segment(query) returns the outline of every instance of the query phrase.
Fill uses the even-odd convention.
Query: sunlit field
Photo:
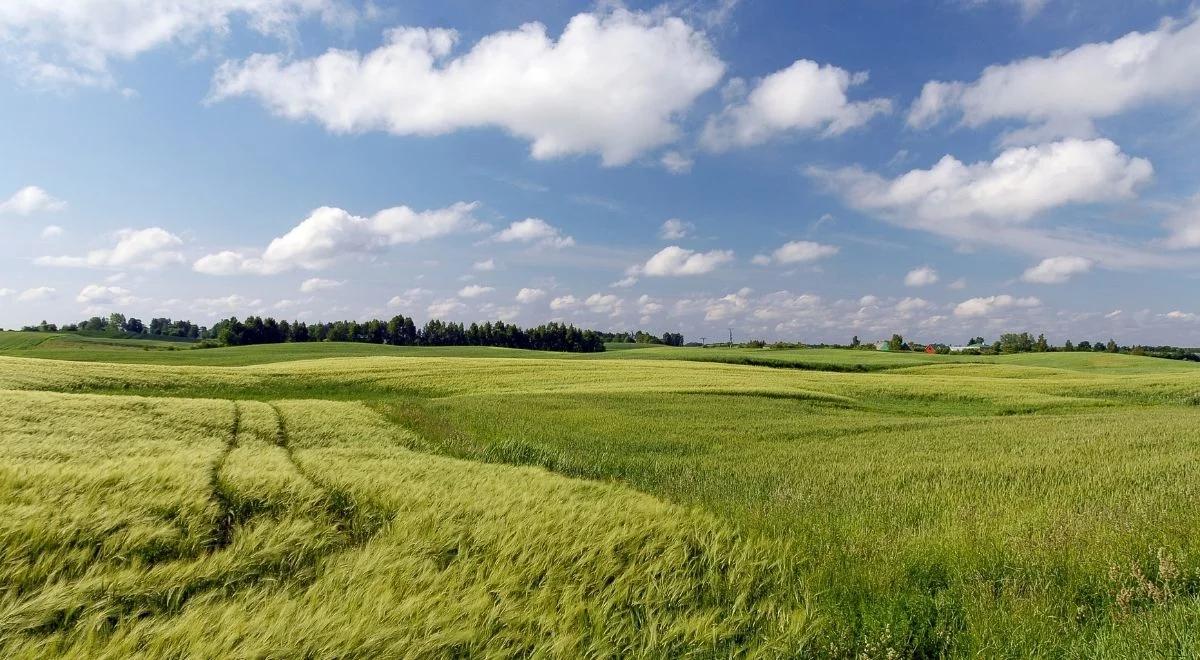
[[[2,333],[0,365],[0,649],[6,657],[234,656],[859,657],[1195,656],[1200,643],[1200,372],[1189,363],[1112,354],[1058,353],[979,357],[873,353],[869,351],[645,348],[585,356],[478,348],[423,349],[347,344],[282,345],[197,350],[124,341]]]

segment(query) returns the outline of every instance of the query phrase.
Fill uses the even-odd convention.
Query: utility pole
[[[732,328],[729,328],[729,347],[732,348],[733,344],[733,339]]]
[[[701,337],[701,345],[702,347],[706,346],[707,341],[707,337]]]

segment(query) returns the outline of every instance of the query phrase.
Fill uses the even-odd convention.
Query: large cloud
[[[333,49],[316,58],[291,61],[282,56],[261,54],[222,66],[214,79],[212,99],[255,96],[274,113],[292,119],[314,119],[335,132],[387,131],[399,135],[438,135],[466,128],[496,126],[532,142],[532,155],[539,159],[598,152],[606,165],[622,165],[647,151],[674,141],[680,133],[674,119],[721,79],[725,68],[704,35],[677,18],[617,9],[609,11],[574,16],[556,42],[541,23],[528,23],[515,30],[488,34],[463,55],[452,54],[459,34],[447,29],[400,27],[387,31],[385,44],[370,53]]]
[[[959,317],[974,317],[989,316],[997,311],[1012,308],[1021,308],[1038,307],[1041,303],[1037,297],[1016,297],[1006,294],[992,296],[971,298],[960,303],[954,308],[954,314]]]
[[[529,218],[514,222],[493,237],[495,241],[504,242],[536,243],[550,247],[568,247],[574,245],[575,241],[572,237],[566,235],[559,229],[539,218]]]
[[[890,112],[892,103],[886,99],[874,99],[858,102],[849,101],[846,94],[849,87],[866,81],[866,74],[853,74],[838,67],[801,59],[784,69],[764,77],[742,100],[728,104],[721,113],[707,122],[700,140],[710,150],[718,151],[737,146],[748,146],[764,142],[778,134],[790,131],[819,131],[826,136],[836,135],[864,124],[878,114]],[[741,83],[736,79],[731,83],[735,90]]]
[[[1181,249],[1200,248],[1200,194],[1190,200],[1188,204],[1170,216],[1164,224],[1169,233],[1164,245],[1172,249]]]
[[[43,286],[29,288],[23,291],[16,296],[16,300],[19,302],[29,303],[40,302],[52,299],[56,293],[56,289],[52,287]]]
[[[40,212],[59,211],[67,207],[66,202],[55,198],[38,186],[26,186],[16,192],[6,200],[0,202],[0,214],[29,215]]]
[[[967,219],[981,219],[1000,224],[1024,222],[1044,211],[1069,204],[1102,202],[1132,198],[1137,188],[1152,178],[1153,168],[1149,161],[1125,155],[1117,145],[1106,139],[1086,140],[1068,139],[1044,145],[1008,149],[993,160],[966,164],[948,154],[930,169],[915,169],[891,180],[853,167],[834,170],[809,169],[811,175],[827,183],[856,208],[901,216],[923,227],[948,227]]]
[[[747,287],[713,300],[703,301],[704,321],[728,321],[747,311],[752,291]],[[685,310],[688,303],[686,301],[683,306],[676,304],[677,311]]]
[[[298,289],[303,293],[312,293],[336,288],[341,286],[345,283],[341,281],[314,277],[304,280]]]
[[[204,256],[194,263],[194,271],[213,275],[248,274],[274,274],[297,268],[313,270],[327,267],[343,256],[369,252],[398,244],[413,243],[454,233],[479,230],[485,227],[471,215],[478,204],[460,202],[445,208],[418,212],[404,206],[385,209],[368,218],[356,216],[340,208],[320,207],[287,233],[275,239],[261,252],[224,251]]]
[[[733,252],[725,250],[715,250],[707,252],[699,252],[675,246],[667,246],[654,255],[644,264],[631,270],[631,275],[636,273],[648,276],[682,276],[706,274],[733,259]]]
[[[579,302],[573,295],[569,294],[557,297],[550,301],[550,306],[552,310],[559,311],[570,309],[576,306]]]
[[[1186,258],[1165,258],[1162,254],[1114,236],[1076,229],[1029,226],[1035,217],[1066,206],[1120,201],[1135,198],[1137,191],[1154,177],[1151,162],[1124,154],[1117,145],[1106,139],[1085,140],[1069,139],[1037,146],[1007,149],[993,160],[966,164],[949,155],[929,169],[915,169],[891,179],[856,167],[836,169],[808,168],[807,173],[851,206],[901,226],[929,231],[966,245],[994,245],[1044,258],[1068,254],[1085,257],[1105,266],[1125,268],[1188,266]]]
[[[19,74],[41,84],[56,85],[108,85],[113,83],[109,65],[112,60],[128,60],[148,51],[174,43],[188,43],[230,34],[234,16],[242,17],[250,28],[259,33],[288,39],[293,38],[297,22],[308,16],[320,16],[327,21],[341,21],[353,15],[347,4],[337,0],[21,0],[0,3],[0,46],[4,47],[0,57],[7,60]]]
[[[523,304],[527,304],[535,302],[541,299],[546,295],[546,290],[539,288],[521,288],[515,297],[516,301]]]
[[[476,285],[468,285],[460,289],[457,294],[461,298],[474,298],[485,295],[496,290],[492,287],[484,285]]]
[[[939,276],[937,272],[933,267],[927,266],[923,266],[912,270],[907,273],[904,279],[905,285],[911,287],[919,287],[931,285],[939,281]]]
[[[1090,259],[1076,256],[1058,256],[1044,259],[1038,264],[1026,270],[1023,274],[1021,279],[1027,282],[1049,284],[1057,284],[1066,282],[1075,275],[1085,273],[1091,270],[1093,263]]]
[[[116,244],[111,248],[93,250],[82,256],[45,256],[34,259],[37,265],[68,267],[157,269],[167,265],[183,262],[183,254],[176,249],[184,243],[179,236],[159,227],[152,227],[140,230],[126,229],[116,232]]]
[[[131,291],[122,287],[96,284],[89,284],[84,287],[76,297],[76,301],[82,303],[96,305],[104,304],[125,306],[134,304],[140,301]]]
[[[620,315],[623,309],[624,300],[613,294],[605,294],[597,292],[589,296],[583,302],[589,311],[596,314],[608,314],[612,316],[616,316]]]
[[[792,241],[784,244],[775,250],[769,255],[757,255],[752,259],[753,263],[760,265],[767,265],[772,263],[785,265],[811,262],[837,254],[839,250],[837,246],[826,245],[810,241]]]
[[[986,68],[978,79],[971,83],[930,81],[907,115],[910,126],[925,127],[956,110],[966,125],[977,126],[996,120],[1022,120],[1036,127],[1012,136],[1016,141],[1033,135],[1044,139],[1054,134],[1090,135],[1092,119],[1113,116],[1147,103],[1195,98],[1200,88],[1200,19],[1195,14],[1185,21],[1167,21],[1157,30],[1145,33],[1132,32],[1111,42],[1091,43],[1044,57],[1034,57]]]

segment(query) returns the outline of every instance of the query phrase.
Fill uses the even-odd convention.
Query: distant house
[[[889,351],[891,350],[889,341],[885,340],[875,342],[875,346],[876,350],[881,351]]]
[[[923,351],[927,354],[936,354],[936,347],[932,344],[928,344]]]

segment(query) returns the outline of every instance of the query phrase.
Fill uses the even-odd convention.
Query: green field
[[[1188,363],[1097,352],[976,357],[811,349],[637,348],[587,356],[484,348],[408,348],[351,344],[301,344],[194,350],[142,342],[0,332],[0,553],[0,651],[5,657],[516,656],[563,657],[1189,657],[1200,652],[1200,370]]]
[[[932,355],[916,352],[883,352],[871,350],[814,349],[680,348],[643,344],[609,344],[606,353],[562,353],[489,347],[407,347],[359,343],[290,343],[192,350],[189,343],[171,340],[93,338],[70,333],[55,334],[0,331],[0,355],[66,360],[150,364],[237,366],[334,357],[494,357],[593,360],[678,360],[842,372],[875,372],[910,367],[958,364],[999,364],[1037,366],[1053,368],[1158,373],[1189,371],[1194,365],[1183,361],[1133,360],[1104,353],[1054,353],[990,356]]]

